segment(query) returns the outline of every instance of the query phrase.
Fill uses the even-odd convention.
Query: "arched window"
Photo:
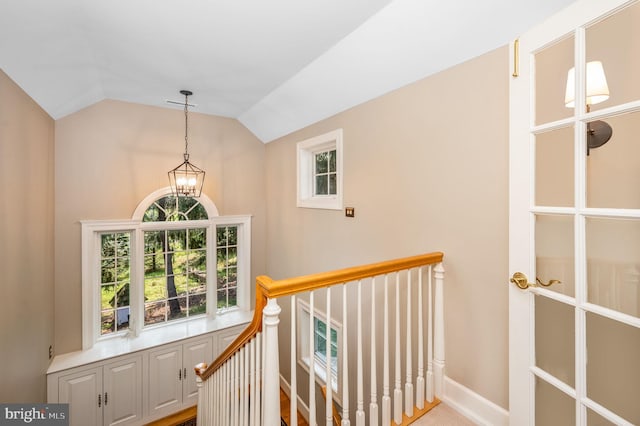
[[[250,216],[219,216],[215,204],[203,194],[199,199],[174,197],[166,187],[147,196],[137,207],[130,221],[82,221],[83,251],[83,348],[88,349],[98,340],[113,336],[138,335],[147,329],[201,319],[205,321],[209,317],[239,309],[249,309],[250,279]]]

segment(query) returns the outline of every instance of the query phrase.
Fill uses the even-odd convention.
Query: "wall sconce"
[[[586,63],[586,110],[590,113],[590,106],[604,101],[609,98],[609,91],[603,67],[602,62],[598,61],[594,61]],[[597,120],[592,122],[587,123],[587,155],[589,155],[589,150],[603,145],[610,140],[612,133],[612,127],[607,123],[601,120]],[[565,96],[565,104],[567,108],[575,108],[575,68],[571,68],[568,72]]]
[[[183,155],[184,161],[180,165],[168,172],[171,189],[174,196],[179,197],[200,197],[205,175],[205,171],[197,167],[189,162],[188,145],[188,96],[194,94],[190,91],[184,89],[179,92],[185,96],[184,108],[185,118],[185,151]]]

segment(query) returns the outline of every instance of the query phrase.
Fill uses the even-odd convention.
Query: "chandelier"
[[[168,172],[171,189],[174,196],[181,197],[200,197],[204,181],[205,171],[197,167],[189,162],[188,145],[188,96],[192,96],[193,92],[186,90],[181,90],[180,93],[185,96],[184,108],[185,120],[185,145],[183,157],[184,159],[183,163]]]

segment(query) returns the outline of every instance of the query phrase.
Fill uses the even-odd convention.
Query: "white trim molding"
[[[446,376],[444,377],[444,389],[443,402],[450,406],[463,415],[478,425],[496,426],[509,425],[509,412],[503,408],[485,398],[466,387]]]
[[[343,129],[338,129],[297,143],[297,207],[338,210],[342,210],[343,206]],[[315,155],[313,154],[336,149],[336,194],[326,195],[316,195],[314,188],[314,171]]]
[[[206,295],[206,315],[201,316],[205,323],[221,315],[217,308],[216,261],[217,238],[216,231],[218,226],[237,226],[237,280],[236,307],[225,310],[224,315],[234,310],[247,311],[251,310],[251,226],[252,216],[246,215],[220,216],[214,203],[205,194],[197,199],[207,212],[208,219],[200,220],[165,222],[142,222],[143,215],[149,205],[159,198],[171,194],[168,187],[156,191],[145,198],[136,209],[131,220],[81,220],[82,292],[82,349],[86,351],[91,348],[99,341],[112,341],[118,346],[117,338],[125,338],[129,341],[154,328],[166,327],[167,323],[144,326],[144,231],[179,229],[188,228],[206,228],[207,236],[207,260]],[[100,328],[100,311],[101,307],[100,292],[95,284],[100,276],[100,234],[105,233],[117,233],[130,234],[130,320],[128,329],[102,336]],[[181,322],[199,320],[195,317],[174,321]]]

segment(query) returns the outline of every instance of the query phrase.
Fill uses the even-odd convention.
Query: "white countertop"
[[[118,356],[125,355],[157,346],[180,341],[189,338],[243,324],[248,324],[253,316],[253,311],[244,311],[238,310],[219,315],[214,318],[200,318],[143,330],[138,337],[128,336],[110,338],[98,341],[92,348],[63,354],[55,356],[47,370],[47,374],[53,373],[82,365],[105,360]]]

